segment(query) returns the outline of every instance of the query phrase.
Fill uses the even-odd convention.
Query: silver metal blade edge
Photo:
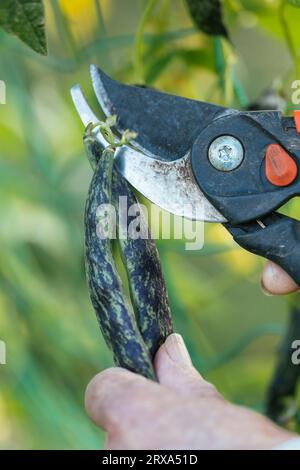
[[[193,220],[200,220],[210,222],[226,222],[226,220],[214,207],[207,199],[201,191],[194,177],[190,163],[189,155],[172,162],[166,162],[149,157],[138,151],[127,146],[124,146],[116,150],[116,165],[118,170],[130,184],[149,200],[163,209],[175,215],[187,218]],[[84,125],[87,126],[92,121],[95,125],[99,120],[88,104],[84,95],[79,85],[75,85],[71,90],[71,95],[75,106]],[[99,131],[95,136],[101,145],[105,148],[108,144]]]

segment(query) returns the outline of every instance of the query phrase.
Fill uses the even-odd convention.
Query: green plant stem
[[[94,2],[97,18],[99,27],[102,32],[106,34],[106,31],[104,19],[100,2],[100,0],[94,0]]]
[[[285,17],[285,9],[287,5],[287,1],[285,0],[281,0],[278,14],[285,40],[291,56],[294,62],[294,66],[295,74],[296,78],[300,77],[300,68],[299,59],[292,37],[289,27],[288,23]]]
[[[234,94],[239,103],[239,104],[242,109],[246,109],[249,105],[249,101],[245,91],[234,70],[230,63],[231,62],[227,63],[225,55],[221,37],[214,37],[215,64],[216,72],[219,78],[219,86],[222,92],[225,96],[226,104],[231,106],[232,104],[230,98]],[[232,83],[232,88],[228,89],[228,88]]]
[[[70,49],[72,53],[75,58],[77,57],[77,47],[76,42],[70,29],[68,21],[61,9],[60,5],[59,0],[52,0],[51,5],[55,19],[59,34],[61,38],[62,44],[66,44]]]
[[[94,0],[95,9],[96,13],[99,31],[98,33],[99,41],[101,42],[106,40],[107,36],[103,12],[102,11],[101,4],[100,0]],[[104,52],[105,56],[105,61],[110,68],[112,64],[112,63],[110,55],[109,50],[108,48],[105,48],[103,52]]]
[[[241,109],[247,109],[249,106],[249,100],[244,88],[242,85],[235,72],[235,70],[232,70],[232,79],[234,91],[236,97],[240,105]]]
[[[136,36],[135,60],[136,71],[137,75],[137,80],[144,84],[144,78],[143,55],[143,38],[144,32],[146,25],[152,14],[153,10],[158,2],[158,0],[149,0],[144,11],[140,22],[138,28]]]
[[[224,91],[225,93],[225,81],[226,63],[222,44],[221,39],[220,37],[214,37],[213,40],[214,48],[215,60],[215,64],[216,72],[219,78],[219,86],[223,93]]]

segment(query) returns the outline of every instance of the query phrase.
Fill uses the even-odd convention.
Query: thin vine
[[[288,4],[287,0],[281,0],[280,3],[278,12],[279,18],[284,36],[289,51],[294,63],[295,76],[298,77],[300,76],[300,66],[299,57],[295,46],[293,40],[289,26],[285,16],[285,11],[286,7]]]
[[[140,83],[144,83],[145,79],[144,78],[143,55],[143,39],[145,28],[159,0],[149,0],[144,11],[140,22],[137,31],[136,37],[135,58],[135,63],[137,78]]]

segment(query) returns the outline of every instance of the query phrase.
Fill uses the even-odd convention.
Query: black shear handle
[[[275,212],[270,215],[263,218],[257,221],[237,226],[225,224],[226,229],[230,232],[234,239],[240,246],[253,253],[264,257],[274,262],[280,266],[292,277],[296,284],[300,286],[300,221],[291,218]]]

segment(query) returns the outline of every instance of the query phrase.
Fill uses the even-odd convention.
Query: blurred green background
[[[300,10],[288,5],[283,12],[277,0],[228,0],[224,2],[225,21],[233,44],[196,31],[183,0],[159,0],[150,2],[139,0],[50,0],[45,2],[49,57],[40,57],[16,39],[0,32],[0,77],[7,85],[7,104],[0,106],[0,337],[7,344],[7,364],[0,367],[0,448],[67,449],[93,449],[102,447],[103,435],[86,417],[83,404],[85,386],[95,373],[112,365],[111,356],[100,334],[86,287],[83,256],[83,211],[91,173],[82,145],[83,129],[70,98],[69,90],[74,83],[79,82],[97,111],[97,106],[89,78],[89,64],[94,62],[115,78],[128,83],[143,83],[180,95],[244,109],[269,89],[282,96],[288,113],[291,109],[291,83],[297,76],[298,59],[295,47],[300,41]],[[176,328],[185,338],[196,366],[231,400],[263,411],[265,394],[275,362],[277,346],[286,327],[287,299],[264,296],[259,286],[262,261],[235,246],[223,227],[206,224],[204,249],[198,252],[185,252],[184,241],[158,241]],[[293,203],[292,212],[297,215],[297,203]]]

